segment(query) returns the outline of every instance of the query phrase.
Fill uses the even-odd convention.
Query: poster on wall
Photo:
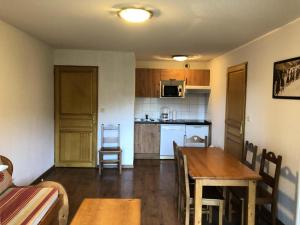
[[[274,63],[273,78],[273,98],[286,99],[300,99],[300,57],[296,57],[298,58],[293,58],[281,61],[279,61]]]

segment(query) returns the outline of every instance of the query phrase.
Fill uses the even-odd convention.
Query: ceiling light
[[[172,60],[183,62],[181,61],[186,61],[188,58],[188,56],[184,55],[175,55],[171,57],[174,59]]]
[[[129,22],[136,23],[140,23],[145,21],[151,18],[152,14],[152,12],[142,8],[126,8],[119,11],[118,14],[121,18]]]

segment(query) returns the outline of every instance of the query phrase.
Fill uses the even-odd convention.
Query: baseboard
[[[160,154],[154,153],[135,153],[134,156],[135,159],[160,159]]]
[[[47,170],[41,175],[32,182],[31,185],[35,185],[39,183],[44,179],[42,178],[48,175],[48,174],[52,172],[55,168],[55,165],[54,165]]]

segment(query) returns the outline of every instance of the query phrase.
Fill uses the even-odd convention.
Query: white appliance
[[[198,136],[204,139],[206,135],[209,139],[209,126],[205,125],[186,125],[186,133],[185,133],[187,138],[189,138],[193,136]],[[193,144],[194,147],[204,147],[204,144],[202,143],[198,143],[200,144]]]
[[[185,94],[185,81],[183,80],[164,80],[160,81],[160,97],[163,98],[184,98]]]
[[[180,146],[184,145],[183,144],[185,132],[185,125],[171,124],[167,124],[165,125],[161,125],[161,131],[160,150],[160,159],[174,159],[173,146],[173,141],[174,141]]]
[[[162,121],[168,121],[170,118],[170,109],[167,107],[162,107],[161,109],[161,113],[160,117]]]

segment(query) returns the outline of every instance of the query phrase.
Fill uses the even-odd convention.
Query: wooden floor
[[[70,213],[69,222],[72,219],[80,204],[84,198],[140,198],[142,201],[142,225],[178,225],[175,203],[175,179],[174,162],[171,160],[136,160],[134,169],[124,169],[122,175],[120,176],[117,169],[105,169],[101,178],[96,169],[72,168],[57,168],[43,179],[57,181],[63,184],[68,193],[70,205]],[[213,224],[217,224],[217,218],[214,218]]]

